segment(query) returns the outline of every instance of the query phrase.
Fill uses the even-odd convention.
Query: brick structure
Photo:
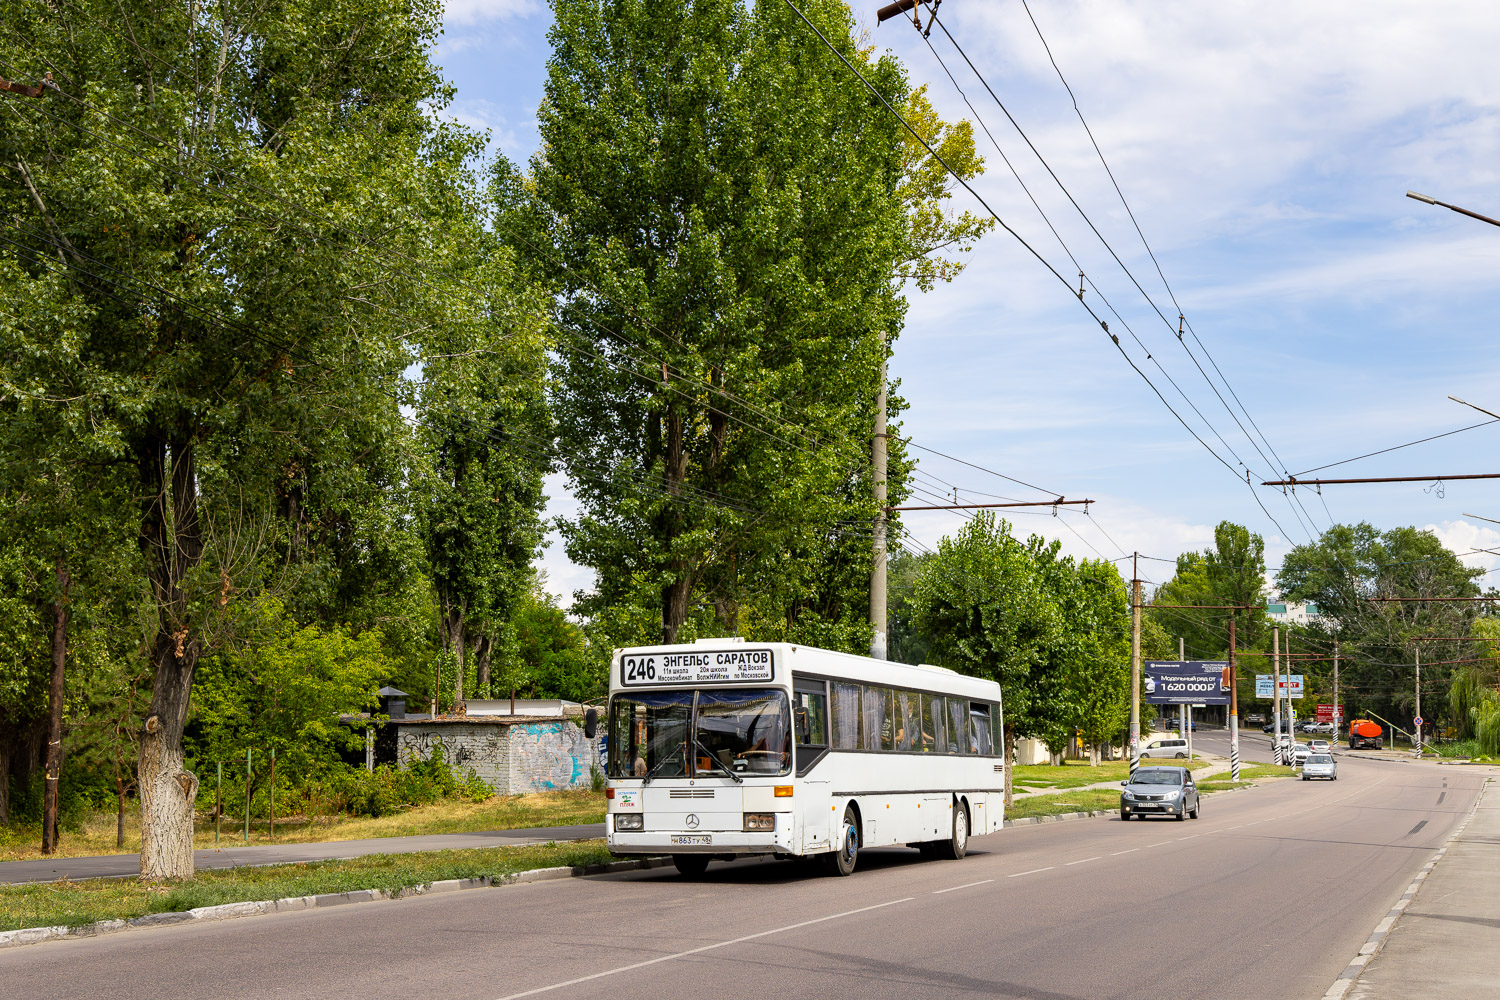
[[[481,716],[393,719],[388,725],[395,731],[397,760],[403,766],[413,758],[427,759],[440,740],[448,763],[460,769],[471,769],[499,794],[510,795],[564,788],[590,787],[592,766],[600,766],[601,736],[590,740],[584,735],[582,720],[572,716]]]

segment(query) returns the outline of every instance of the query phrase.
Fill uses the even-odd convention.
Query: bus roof
[[[698,653],[709,654],[770,650],[777,662],[776,684],[787,684],[789,679],[782,665],[794,673],[857,681],[879,685],[954,694],[985,701],[1000,701],[1000,686],[992,681],[959,673],[948,668],[929,664],[914,665],[882,660],[792,643],[750,643],[740,639],[698,639],[694,643],[624,648],[616,650],[611,669],[611,690],[633,685],[621,685],[621,662],[623,657],[664,656]],[[696,686],[690,679],[677,686]],[[659,681],[656,686],[670,686]]]

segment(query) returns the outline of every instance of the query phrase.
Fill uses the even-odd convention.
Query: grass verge
[[[450,800],[417,807],[386,817],[300,816],[278,818],[273,839],[266,816],[252,817],[249,841],[251,845],[326,842],[330,841],[600,823],[606,813],[603,793],[583,789],[542,792],[515,796],[496,796],[481,802]],[[139,852],[140,828],[138,807],[126,814],[124,848],[116,847],[116,817],[114,811],[92,813],[78,829],[62,831],[57,857],[82,857]],[[0,861],[40,858],[40,827],[18,825],[10,828],[0,827]],[[219,843],[226,846],[245,844],[243,821],[225,815]],[[215,847],[214,825],[201,819],[195,825],[195,847]]]
[[[1077,761],[1068,761],[1061,765],[1019,765],[1012,768],[1014,787],[1022,790],[1069,789],[1104,781],[1121,781],[1129,775],[1128,761],[1112,761],[1093,766]],[[1209,762],[1197,759],[1190,761],[1184,760],[1148,758],[1142,761],[1142,766],[1158,764],[1188,767],[1195,771],[1209,766]]]
[[[1241,781],[1237,784],[1229,778],[1228,772],[1200,782],[1198,786],[1201,794],[1228,790],[1242,786],[1247,782],[1261,781],[1271,779],[1293,777],[1298,773],[1287,767],[1270,764],[1250,764],[1241,766]]]
[[[601,840],[574,843],[374,856],[348,860],[222,870],[203,870],[191,881],[155,884],[126,879],[97,879],[69,882],[0,886],[0,930],[57,925],[76,926],[106,919],[130,919],[152,913],[184,911],[203,906],[368,889],[399,890],[439,880],[502,876],[532,869],[560,866],[578,867],[614,861]]]
[[[1006,819],[1016,819],[1118,808],[1120,794],[1118,790],[1096,789],[1017,799],[1006,813]]]

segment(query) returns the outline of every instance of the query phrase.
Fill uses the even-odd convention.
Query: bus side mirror
[[[584,715],[584,733],[587,738],[592,739],[597,735],[598,729],[598,711],[593,708],[588,708]]]

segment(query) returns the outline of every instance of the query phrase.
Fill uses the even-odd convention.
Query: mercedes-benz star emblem
[[[685,817],[685,822],[688,829],[695,829],[699,828],[700,820],[696,813],[690,813]]]

